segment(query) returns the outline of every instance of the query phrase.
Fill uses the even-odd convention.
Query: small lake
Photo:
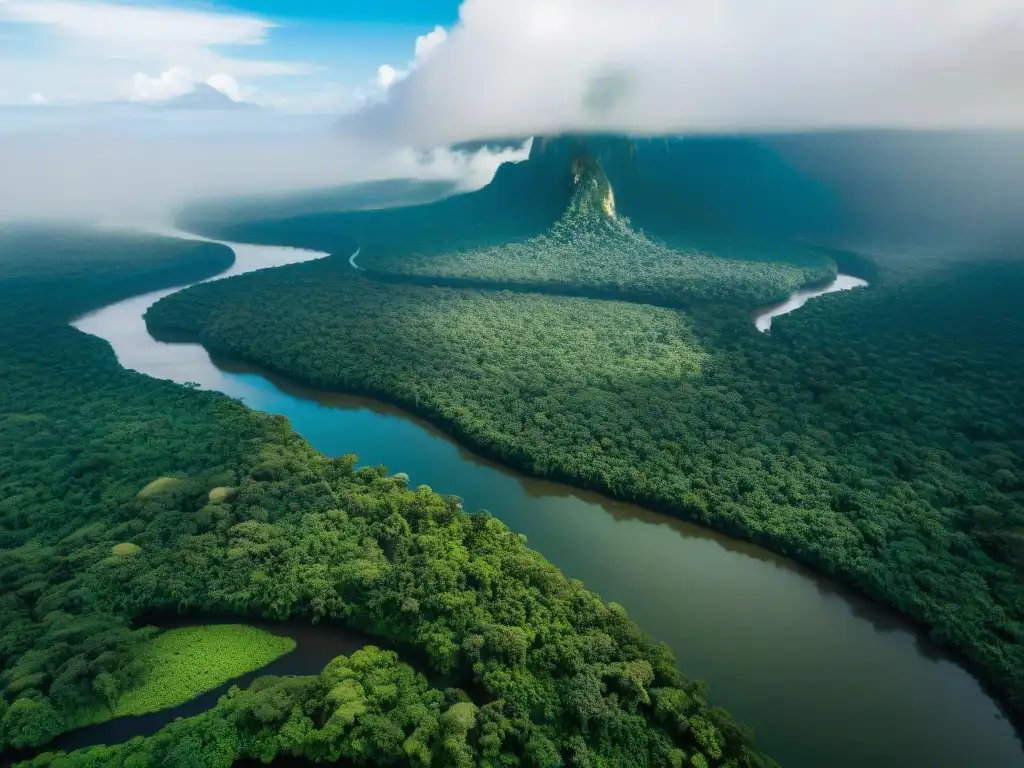
[[[383,464],[409,475],[413,486],[421,484],[462,497],[468,510],[484,508],[527,537],[531,547],[607,600],[619,602],[645,630],[670,645],[685,673],[710,681],[713,699],[755,730],[760,746],[789,768],[1004,768],[1024,766],[1024,753],[1012,728],[975,679],[921,638],[891,613],[839,589],[781,557],[690,524],[563,485],[531,479],[472,455],[440,431],[400,410],[366,399],[312,391],[251,367],[212,359],[200,345],[158,343],[146,332],[142,313],[166,291],[122,301],[78,320],[75,327],[109,341],[124,367],[182,383],[191,381],[240,399],[254,409],[287,416],[295,429],[326,455],[359,454],[361,464]],[[238,259],[228,275],[319,256],[292,249],[230,244]]]

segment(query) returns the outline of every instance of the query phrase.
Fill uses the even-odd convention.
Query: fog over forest
[[[1024,24],[1024,6],[1014,0],[920,2],[916,0],[839,0],[825,8],[812,0],[785,0],[767,9],[750,0],[696,1],[667,13],[665,0],[532,0],[512,5],[496,0],[465,0],[451,29],[438,27],[416,39],[413,59],[402,66],[381,65],[376,82],[352,89],[360,97],[343,108],[299,115],[236,100],[248,91],[223,74],[194,85],[183,80],[181,98],[195,98],[197,87],[223,96],[230,110],[180,111],[127,101],[0,107],[0,162],[10,182],[0,191],[0,220],[39,216],[147,220],[163,216],[191,199],[328,187],[384,178],[450,179],[466,190],[484,185],[502,160],[524,159],[522,151],[451,152],[444,147],[471,140],[594,132],[643,136],[716,135],[771,136],[817,132],[815,138],[774,147],[783,163],[837,197],[865,233],[905,238],[936,226],[935,239],[1006,236],[1013,229],[1024,184],[1024,114],[1019,97],[1024,69],[1018,32]],[[60,22],[82,51],[140,56],[128,22],[150,16],[118,14],[114,4],[106,10],[110,28],[87,24],[85,17]],[[171,30],[155,8],[145,32],[165,58],[178,53],[157,29],[183,36],[182,45],[205,39],[216,16],[176,16]],[[0,3],[0,19],[52,25],[59,9],[53,4]],[[264,43],[273,27],[255,17],[238,18],[240,41]],[[137,76],[154,88],[172,86],[188,72],[174,65],[157,78]],[[745,161],[742,153],[722,158],[730,172]],[[32,64],[7,61],[11,76]],[[82,68],[72,57],[55,66]],[[921,132],[912,139],[889,130]]]
[[[523,146],[470,152],[441,149],[424,151],[339,136],[334,115],[287,115],[268,110],[240,112],[147,110],[130,104],[101,106],[14,108],[0,108],[0,165],[8,182],[0,188],[0,220],[51,218],[163,224],[181,204],[198,199],[272,193],[276,195],[378,179],[400,178],[453,180],[460,188],[472,189],[487,184],[500,162],[525,158]]]
[[[391,3],[260,0],[0,0],[0,768],[140,768],[282,764],[664,768],[1024,768],[1024,0],[401,0]]]
[[[52,218],[166,224],[182,206],[200,200],[297,192],[381,179],[446,180],[457,190],[475,189],[489,182],[500,163],[522,161],[529,153],[529,138],[418,150],[388,142],[355,137],[336,117],[284,115],[268,110],[257,113],[175,112],[111,106],[0,110],[0,162],[10,183],[0,188],[0,220]],[[827,199],[843,223],[840,234],[862,245],[873,240],[952,246],[996,245],[1021,235],[1020,199],[1024,199],[1024,134],[1012,131],[836,131],[806,134],[769,134],[715,139],[698,137],[674,145],[668,160],[648,151],[638,160],[663,173],[677,169],[678,179],[661,179],[694,201],[712,197],[773,203],[772,184],[797,178],[805,202],[812,207]],[[837,227],[818,228],[810,221],[796,235],[835,237]],[[637,137],[637,146],[652,146],[662,140]],[[797,215],[799,203],[786,214]]]

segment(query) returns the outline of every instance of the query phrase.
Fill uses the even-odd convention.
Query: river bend
[[[823,287],[799,290],[794,293],[785,301],[758,311],[754,317],[755,327],[762,333],[770,332],[773,319],[782,315],[788,314],[802,307],[810,300],[826,294],[868,286],[867,281],[847,274],[839,273],[835,279]]]
[[[149,336],[142,317],[147,307],[174,289],[133,297],[78,319],[74,327],[109,341],[123,366],[155,377],[198,384],[240,399],[253,409],[288,416],[294,428],[325,454],[357,453],[364,464],[383,464],[443,493],[459,494],[469,509],[487,508],[569,576],[578,578],[606,600],[619,602],[644,629],[671,646],[684,672],[710,681],[713,699],[755,730],[760,746],[790,768],[1011,768],[1024,765],[1024,753],[1012,728],[974,678],[935,649],[891,613],[850,594],[770,552],[637,507],[563,485],[531,479],[470,454],[437,429],[395,408],[362,398],[316,392],[250,367],[213,360],[201,345],[160,343]],[[218,278],[316,258],[325,255],[297,249],[225,243],[236,252],[236,264]],[[196,239],[187,233],[161,232]]]

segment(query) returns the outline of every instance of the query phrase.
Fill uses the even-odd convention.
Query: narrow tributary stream
[[[757,329],[763,333],[769,332],[774,318],[793,312],[802,307],[810,300],[826,294],[869,286],[867,281],[850,275],[839,273],[836,278],[824,286],[796,291],[784,302],[759,310],[754,317],[754,322]]]

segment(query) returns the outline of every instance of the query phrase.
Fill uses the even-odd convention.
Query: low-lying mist
[[[470,152],[443,148],[425,152],[340,137],[333,117],[281,115],[270,112],[221,113],[161,111],[127,106],[100,107],[0,109],[0,164],[5,182],[0,186],[0,221],[43,220],[112,221],[136,223],[167,223],[179,208],[194,200],[283,193],[341,186],[362,181],[401,178],[453,181],[459,189],[472,189],[488,183],[501,162],[523,160],[529,148],[480,148]]]
[[[422,191],[421,198],[487,185],[500,163],[527,159],[531,141],[476,142],[419,152],[375,139],[353,137],[333,116],[294,116],[259,110],[227,113],[197,111],[179,112],[112,104],[106,107],[0,109],[0,221],[67,220],[166,226],[183,207],[202,208],[210,201],[231,201],[232,216],[299,215],[324,202],[346,208],[354,195],[306,194],[289,207],[261,207],[260,198],[332,189],[366,181],[410,179],[445,183]],[[577,146],[596,155],[608,173],[624,211],[642,227],[655,214],[678,227],[705,226],[772,232],[783,237],[837,237],[854,247],[875,238],[891,242],[959,246],[1018,244],[1024,237],[1024,132],[847,131],[798,134],[645,139],[590,136]],[[387,188],[377,186],[361,205],[386,204]],[[550,139],[542,137],[537,145],[542,156]]]

